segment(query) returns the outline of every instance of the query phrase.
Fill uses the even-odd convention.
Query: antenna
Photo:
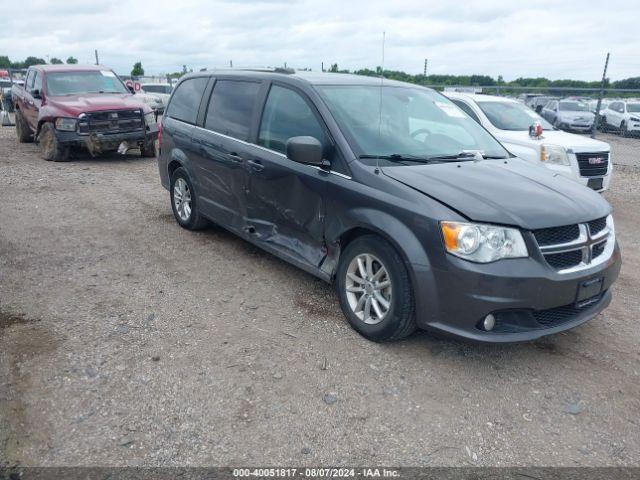
[[[384,66],[385,54],[385,45],[386,33],[384,30],[382,33],[382,49],[381,54],[382,58],[380,76],[380,83],[379,106],[379,124],[378,126],[379,140],[381,140],[382,109],[383,97]],[[378,173],[379,171],[379,159],[380,158],[376,157],[376,167],[375,172]]]

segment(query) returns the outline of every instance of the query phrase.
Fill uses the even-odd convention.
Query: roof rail
[[[256,68],[239,68],[235,70],[243,71],[266,72],[276,73],[289,74],[294,74],[295,72],[294,68],[274,67],[260,67]]]

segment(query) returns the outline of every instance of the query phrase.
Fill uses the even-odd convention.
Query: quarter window
[[[326,145],[324,130],[308,104],[299,94],[290,89],[274,85],[270,90],[262,117],[257,144],[285,154],[286,141],[290,138],[298,136],[312,136],[319,140],[322,144]]]
[[[215,85],[208,108],[205,123],[205,128],[245,141],[249,140],[250,129],[254,108],[259,90],[261,84],[254,82],[242,81],[218,80]]]
[[[33,88],[34,90],[38,90],[41,94],[42,88],[42,75],[38,72],[36,71],[34,79]]]
[[[202,96],[208,81],[208,77],[199,77],[183,81],[178,87],[172,98],[167,110],[167,116],[191,124],[195,124]]]

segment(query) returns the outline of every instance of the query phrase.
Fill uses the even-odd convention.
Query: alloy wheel
[[[373,325],[381,322],[386,316],[391,306],[392,285],[390,277],[386,267],[378,258],[371,254],[365,253],[356,256],[352,259],[347,269],[345,285],[348,304],[355,315],[364,323]]]
[[[191,199],[191,193],[188,184],[184,179],[179,177],[176,180],[174,184],[173,195],[174,207],[179,217],[183,222],[187,222],[191,215],[192,210]]]

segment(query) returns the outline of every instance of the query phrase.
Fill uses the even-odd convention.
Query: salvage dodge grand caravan
[[[611,286],[619,274],[621,260],[609,204],[595,191],[515,157],[470,117],[438,92],[414,85],[352,75],[254,71],[226,71],[188,75],[179,82],[170,98],[160,133],[159,168],[162,185],[169,190],[173,212],[179,225],[189,230],[202,228],[210,221],[321,278],[336,285],[342,309],[352,327],[370,340],[385,341],[403,338],[419,327],[479,341],[494,342],[524,341],[572,328],[592,318],[611,302]]]

